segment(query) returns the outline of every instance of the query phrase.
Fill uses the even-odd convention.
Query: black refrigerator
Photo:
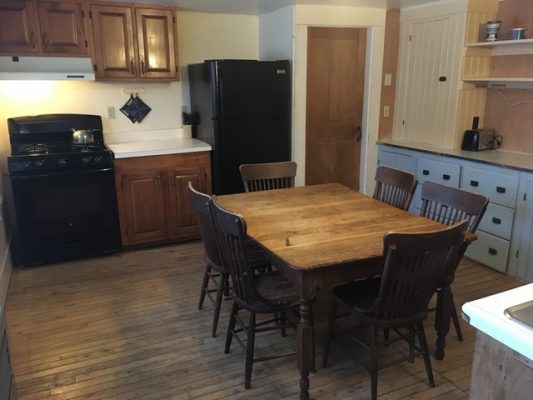
[[[194,137],[206,142],[212,146],[212,172],[213,194],[230,194],[244,191],[238,167],[244,163],[261,163],[291,160],[291,80],[288,60],[276,61],[236,60],[208,60],[203,63],[188,65],[192,120],[192,132]]]

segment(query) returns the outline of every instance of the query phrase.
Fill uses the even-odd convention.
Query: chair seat
[[[375,301],[378,295],[381,281],[381,277],[376,277],[374,278],[364,279],[351,282],[335,287],[333,290],[334,295],[341,301],[351,308],[364,313],[371,312]]]
[[[262,312],[264,307],[264,312],[273,313],[273,309],[285,309],[298,306],[299,304],[298,296],[290,282],[283,278],[281,274],[277,272],[267,272],[257,276],[255,283],[256,292],[261,297],[255,306],[257,312]]]

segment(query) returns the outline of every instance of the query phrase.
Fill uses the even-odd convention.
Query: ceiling
[[[410,7],[426,3],[437,2],[447,0],[129,0],[130,3],[146,3],[174,5],[180,9],[190,11],[220,13],[257,15],[266,12],[272,11],[286,6],[298,4],[307,5],[349,6],[358,7],[383,8],[403,8]]]

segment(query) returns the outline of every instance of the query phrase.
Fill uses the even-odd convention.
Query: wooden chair
[[[334,298],[329,318],[327,341],[325,346],[323,363],[326,368],[329,355],[330,345],[337,319],[337,308],[339,303],[350,308],[353,317],[372,328],[369,345],[352,336],[354,340],[370,350],[370,363],[368,367],[371,377],[371,399],[377,399],[377,351],[378,329],[392,329],[409,342],[409,361],[413,361],[415,350],[422,353],[430,386],[435,387],[423,322],[428,312],[428,305],[434,292],[444,276],[456,261],[459,250],[463,240],[466,223],[464,221],[449,228],[431,233],[390,233],[384,236],[384,269],[382,277],[352,282],[333,288]],[[407,328],[409,333],[406,337],[398,328]],[[415,337],[418,337],[419,347],[415,345]],[[350,334],[348,330],[343,331]]]
[[[194,189],[189,181],[188,186],[189,194],[194,211],[196,215],[200,230],[200,234],[204,247],[204,260],[206,264],[202,284],[198,307],[201,311],[206,296],[210,299],[214,306],[214,311],[212,327],[212,337],[216,336],[217,328],[221,306],[224,293],[228,294],[229,271],[223,262],[218,249],[212,218],[210,210],[211,197]],[[214,286],[214,289],[210,289],[209,286]],[[211,296],[216,292],[216,297]]]
[[[428,181],[425,181],[422,187],[422,203],[420,215],[430,219],[447,225],[451,225],[463,220],[467,221],[467,231],[473,233],[475,232],[486,210],[489,200],[484,196],[474,193]],[[450,287],[446,300],[442,298],[443,294],[442,288],[445,286],[449,287],[454,279],[455,271],[469,244],[465,243],[460,251],[459,257],[456,264],[447,277],[445,282],[437,289],[437,302],[448,301],[452,319],[459,341],[463,340],[460,324],[456,307],[453,298],[453,294]]]
[[[297,164],[291,161],[280,162],[253,164],[242,164],[239,168],[245,191],[250,192],[285,188],[294,187],[294,177],[296,176]]]
[[[286,312],[292,310],[297,311],[299,304],[298,297],[289,282],[282,278],[279,273],[271,272],[256,274],[248,261],[246,245],[246,222],[239,216],[223,209],[213,199],[211,208],[217,231],[218,239],[222,256],[229,269],[234,291],[234,299],[226,338],[225,353],[229,353],[233,337],[243,347],[246,353],[245,372],[245,388],[250,388],[253,362],[294,355],[295,353],[280,354],[254,358],[255,333],[276,330],[280,330],[283,337],[288,323]],[[256,323],[257,314],[272,314],[274,318]],[[239,311],[245,311],[249,313],[248,324],[241,318]],[[244,334],[246,339],[241,338],[238,334]]]
[[[376,171],[376,177],[375,175],[376,184],[375,189],[373,194],[373,198],[385,203],[404,210],[408,210],[412,200],[417,184],[417,179],[413,174],[384,166],[379,166]]]

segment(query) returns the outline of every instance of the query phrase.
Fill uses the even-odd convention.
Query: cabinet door
[[[199,232],[197,222],[188,193],[188,182],[191,182],[194,188],[204,193],[208,192],[206,171],[202,168],[193,168],[173,170],[168,172],[169,194],[169,207],[168,232],[171,237],[195,237]]]
[[[512,237],[512,248],[510,268],[510,273],[518,278],[527,282],[533,282],[533,174],[524,173],[520,180],[520,184],[521,188],[519,192],[515,218],[515,224]]]
[[[84,6],[82,2],[53,2],[47,1],[38,3],[38,11],[41,34],[42,50],[44,54],[57,54],[86,55],[88,52],[88,46],[84,26]]]
[[[138,66],[136,53],[134,43],[132,9],[128,7],[101,5],[92,5],[91,8],[93,29],[94,33],[94,43],[96,67],[96,76],[99,78],[133,78],[137,76]]]
[[[0,53],[8,55],[37,54],[41,52],[40,41],[38,37],[39,31],[37,18],[37,14],[32,1],[8,0],[4,0],[0,2]]]
[[[174,10],[139,8],[135,10],[138,45],[139,51],[139,74],[140,78],[164,78],[173,79],[177,78],[176,57],[175,24]]]
[[[156,170],[138,172],[128,173],[121,175],[117,195],[121,212],[120,219],[122,239],[123,245],[127,245],[162,240],[166,238],[166,226],[165,215],[164,192],[161,180],[161,173]]]

